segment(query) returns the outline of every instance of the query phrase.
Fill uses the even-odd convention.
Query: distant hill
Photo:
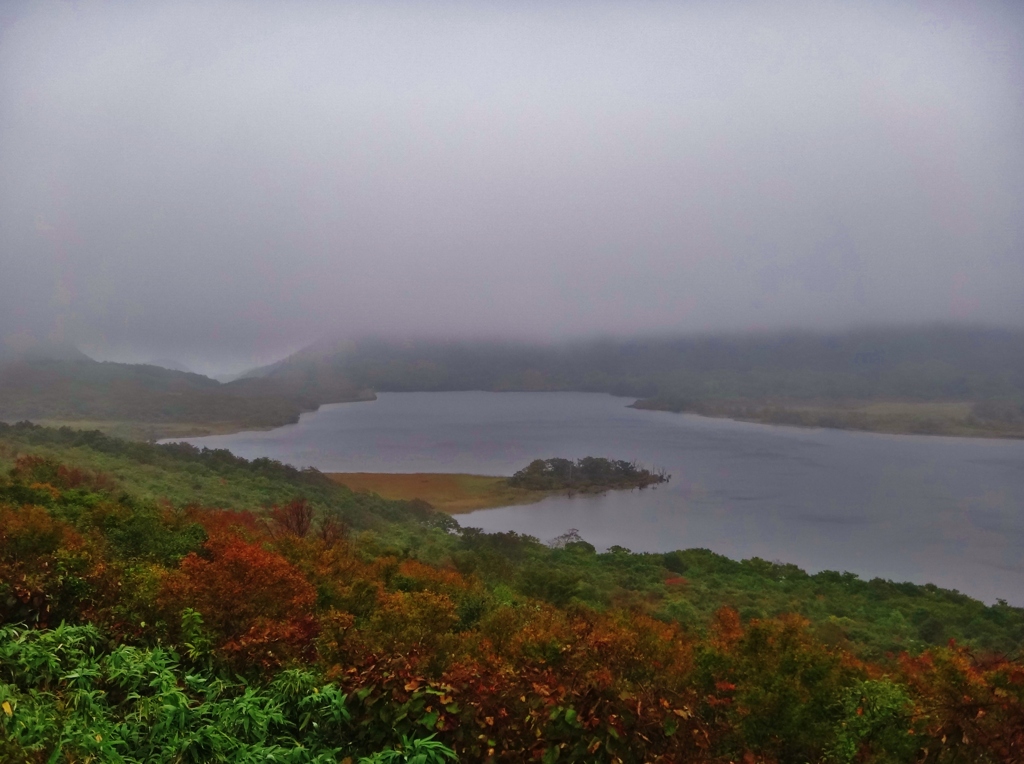
[[[23,344],[0,343],[0,364],[10,363],[20,361],[34,361],[47,360],[62,361],[93,360],[74,345],[66,342],[42,341],[44,342],[31,341]]]
[[[70,346],[59,346],[0,356],[0,420],[97,427],[122,436],[145,439],[275,427],[296,421],[300,414],[327,403],[372,399],[375,391],[581,391],[609,393],[636,399],[636,407],[786,424],[881,431],[958,435],[1024,437],[1024,331],[939,326],[913,329],[863,330],[830,335],[805,333],[765,335],[586,340],[547,345],[509,342],[403,342],[376,340],[317,343],[277,363],[222,383],[202,375],[155,366],[94,361]]]
[[[388,391],[488,390],[493,391],[593,391],[638,398],[638,407],[795,424],[889,431],[978,435],[1024,435],[1024,331],[943,326],[861,330],[827,335],[807,333],[576,341],[545,345],[508,342],[394,342],[375,340],[315,344],[278,363],[252,371],[247,377],[285,382],[290,389],[317,400],[339,387]]]
[[[0,420],[10,422],[23,420],[94,427],[137,438],[198,434],[277,427],[297,420],[302,412],[312,410],[325,400],[304,396],[285,380],[250,379],[224,384],[198,374],[167,369],[159,366],[98,362],[82,354],[63,358],[43,357],[38,354],[21,354],[0,360]],[[337,401],[358,399],[357,391],[335,386]]]
[[[191,373],[196,373],[194,370],[178,361],[171,359],[154,359],[147,362],[147,365],[155,366],[170,370]]]
[[[642,398],[662,397],[725,398],[775,396],[803,399],[848,399],[883,396],[923,400],[1012,399],[1024,396],[1024,331],[946,327],[918,329],[868,330],[828,335],[807,333],[579,341],[544,345],[508,342],[394,342],[377,340],[315,344],[279,362],[247,373],[244,378],[287,380],[309,392],[344,383],[384,391],[463,390],[572,390],[606,392]]]

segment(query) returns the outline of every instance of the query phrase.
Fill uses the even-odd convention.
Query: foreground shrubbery
[[[134,497],[102,474],[23,454],[0,484],[0,623],[0,761],[282,761],[441,760],[450,747],[462,761],[1012,762],[1024,758],[1024,665],[1019,658],[1021,611],[1002,605],[991,609],[955,593],[833,574],[810,576],[794,568],[755,561],[735,563],[701,551],[639,556],[617,548],[601,556],[580,540],[552,550],[524,537],[457,529],[420,508],[389,507],[395,530],[360,530],[359,516],[294,499],[255,512],[173,505]],[[918,637],[940,615],[939,629],[974,635],[966,645],[929,646]],[[876,606],[901,616],[862,633],[853,617]],[[848,616],[798,614],[803,599],[845,610]],[[762,612],[788,597],[794,608]],[[887,655],[882,644],[905,645]]]

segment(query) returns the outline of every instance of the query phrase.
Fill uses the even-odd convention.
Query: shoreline
[[[267,424],[226,421],[202,422],[181,421],[175,422],[157,422],[137,420],[103,419],[85,419],[77,420],[45,417],[25,420],[41,426],[56,428],[66,427],[79,430],[97,430],[107,435],[127,440],[154,443],[161,441],[236,434],[243,432],[266,432],[297,423],[303,414],[314,413],[324,406],[342,403],[371,402],[378,400],[374,391],[363,391],[359,396],[348,399],[327,401],[299,411],[297,415],[287,421]]]
[[[884,400],[856,402],[836,405],[818,404],[789,404],[766,401],[734,402],[702,402],[686,405],[655,399],[638,399],[627,407],[638,410],[659,411],[766,425],[897,435],[955,437],[976,439],[1013,441],[1024,439],[1024,430],[988,426],[967,420],[972,402],[952,401],[922,403]]]
[[[967,420],[973,401],[917,402],[882,400],[855,401],[845,404],[792,403],[768,401],[707,401],[684,404],[653,398],[639,398],[625,407],[638,410],[657,411],[768,425],[896,435],[933,436],[1012,441],[1024,439],[1024,430],[987,426]],[[69,427],[82,430],[96,430],[128,440],[151,442],[273,430],[299,421],[270,424],[235,422],[154,422],[122,420],[39,418],[30,421],[46,427]],[[324,406],[339,403],[371,402],[377,400],[376,390],[348,400],[326,401],[299,414],[314,413]],[[537,392],[533,391],[485,391],[490,392]]]

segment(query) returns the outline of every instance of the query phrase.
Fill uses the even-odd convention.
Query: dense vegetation
[[[575,461],[559,458],[532,461],[527,467],[517,472],[507,480],[512,487],[541,491],[563,490],[585,492],[601,492],[612,489],[641,488],[669,481],[670,477],[663,473],[654,473],[638,466],[633,462],[595,457],[585,457]]]
[[[267,460],[248,462],[221,451],[130,443],[100,435],[24,425],[0,428],[0,761],[333,761],[374,757],[372,761],[441,760],[450,747],[461,761],[1019,762],[1024,741],[1024,611],[1001,603],[990,607],[955,592],[829,572],[815,574],[760,560],[732,561],[703,549],[639,555],[617,547],[603,553],[573,536],[549,546],[523,536],[469,530],[419,504],[354,494],[312,470],[299,471]]]

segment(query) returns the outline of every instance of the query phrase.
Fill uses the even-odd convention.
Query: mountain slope
[[[641,399],[636,406],[778,423],[887,431],[975,435],[1024,436],[1024,331],[935,326],[922,328],[861,330],[831,335],[791,334],[575,341],[548,345],[505,342],[392,342],[376,340],[316,344],[276,364],[252,371],[248,376],[283,383],[313,399],[321,400],[337,387],[389,391],[487,390],[494,391],[580,391],[603,392]]]
[[[0,420],[10,422],[24,420],[66,424],[83,424],[143,439],[167,435],[208,434],[212,432],[277,427],[297,420],[302,412],[314,409],[324,400],[308,397],[286,380],[250,379],[224,384],[198,374],[171,370],[156,366],[94,361],[85,356],[55,358],[36,355],[22,355],[0,361]],[[357,399],[357,391],[335,387],[335,400]]]

